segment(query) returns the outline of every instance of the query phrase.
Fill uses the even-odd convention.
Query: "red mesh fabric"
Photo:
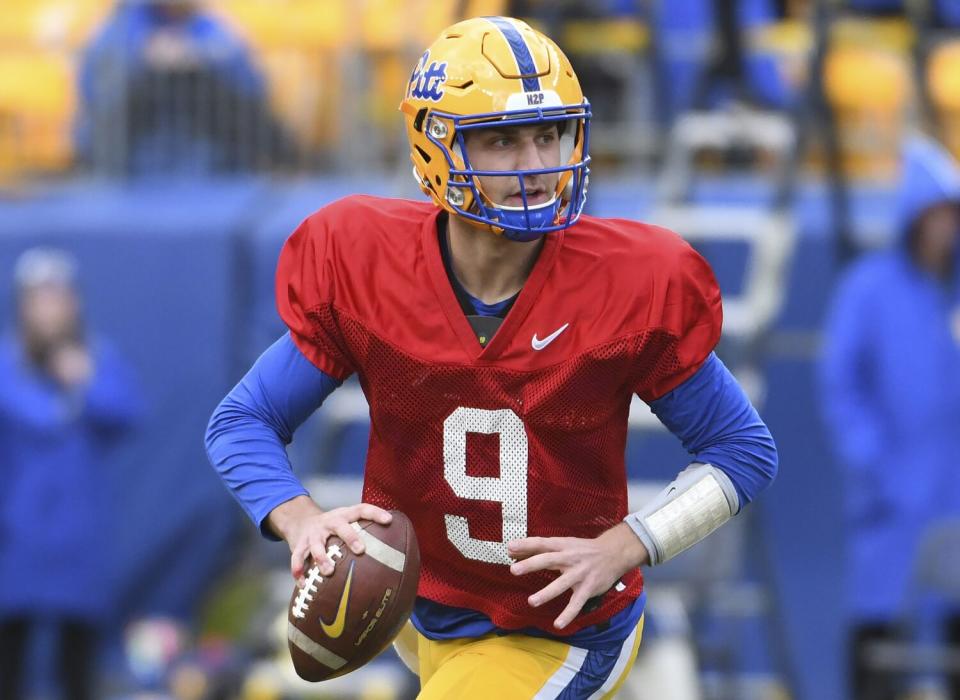
[[[310,216],[286,242],[278,264],[277,307],[299,348],[320,370],[341,379],[357,371],[371,406],[372,423],[364,499],[403,510],[414,522],[424,558],[420,595],[442,603],[480,610],[505,629],[536,626],[549,631],[567,598],[533,610],[526,598],[556,576],[554,571],[517,578],[510,574],[504,541],[523,536],[594,536],[620,521],[626,513],[626,482],[623,462],[629,404],[634,392],[648,402],[667,393],[695,372],[720,338],[721,312],[720,293],[708,264],[674,233],[641,223],[585,217],[565,233],[549,234],[521,294],[497,334],[481,353],[453,294],[440,256],[436,209],[427,203],[350,196]],[[612,616],[642,591],[639,570],[625,577],[626,590],[608,593],[597,608],[582,615],[566,630],[571,633]],[[562,329],[548,347],[535,343]]]
[[[518,578],[511,574],[506,564],[471,559],[469,538],[499,542],[507,535],[593,537],[619,522],[627,513],[624,455],[628,410],[633,389],[659,376],[676,372],[675,339],[659,331],[649,331],[597,346],[558,364],[528,373],[491,366],[439,364],[411,356],[377,337],[363,325],[327,304],[307,312],[313,322],[324,328],[310,338],[321,350],[349,360],[350,365],[361,368],[361,384],[371,407],[371,433],[363,500],[405,512],[413,521],[421,546],[422,570],[419,594],[440,603],[479,610],[505,629],[534,626],[555,632],[551,624],[568,600],[567,595],[537,610],[528,606],[527,597],[551,581],[557,573],[543,572]],[[445,438],[444,425],[459,408],[465,416],[497,416],[497,429],[488,434],[465,429],[465,478],[445,473],[456,452],[449,447],[457,427]],[[641,593],[642,578],[638,570],[624,577],[625,591],[608,593],[597,609],[582,615],[565,631],[569,633],[609,618]],[[498,480],[492,498],[458,497],[454,481],[472,488],[474,497],[481,492],[480,476]],[[449,518],[466,520],[466,530],[450,535]],[[526,472],[508,466],[526,449]],[[507,512],[520,516],[505,525],[503,500],[508,502]],[[326,348],[329,337],[342,337],[342,347]]]

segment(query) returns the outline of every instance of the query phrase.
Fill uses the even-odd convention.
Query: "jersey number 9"
[[[528,439],[521,419],[510,409],[489,410],[459,407],[444,421],[444,476],[458,498],[496,502],[501,504],[503,524],[501,541],[489,541],[470,537],[467,517],[445,514],[446,534],[451,543],[467,558],[495,564],[511,565],[512,561],[507,551],[507,542],[527,537],[527,495]],[[467,474],[466,450],[467,434],[472,433],[499,434],[500,477],[480,477]]]

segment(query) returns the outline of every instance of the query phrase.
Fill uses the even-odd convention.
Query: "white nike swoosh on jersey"
[[[538,339],[536,332],[532,338],[531,344],[533,349],[538,351],[543,349],[559,336],[570,324],[566,323],[551,334],[542,340]]]

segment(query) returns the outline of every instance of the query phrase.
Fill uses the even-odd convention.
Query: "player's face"
[[[560,139],[556,124],[546,124],[511,127],[494,127],[467,132],[465,141],[470,164],[475,170],[533,170],[560,166]],[[523,207],[519,177],[512,175],[503,177],[491,176],[477,178],[484,192],[496,206]],[[559,177],[559,173],[524,176],[528,207],[548,202],[554,195]]]

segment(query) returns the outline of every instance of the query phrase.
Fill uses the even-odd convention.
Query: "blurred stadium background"
[[[262,350],[284,331],[273,308],[272,275],[280,246],[302,217],[350,192],[417,197],[397,105],[414,61],[441,28],[465,16],[507,14],[527,18],[564,46],[594,107],[593,167],[588,209],[592,214],[638,218],[673,227],[692,241],[715,265],[725,296],[726,329],[720,353],[749,389],[778,440],[782,471],[771,490],[721,535],[652,574],[649,635],[626,697],[839,700],[843,697],[842,538],[838,476],[819,418],[814,373],[823,314],[839,270],[862,250],[885,244],[893,234],[892,198],[900,139],[915,128],[931,130],[960,155],[960,4],[954,0],[599,0],[595,2],[476,0],[212,0],[196,3],[218,29],[182,41],[116,19],[142,3],[107,0],[1,0],[0,5],[0,277],[8,278],[17,254],[38,243],[61,245],[79,258],[87,316],[94,328],[113,339],[136,367],[149,404],[149,421],[105,465],[114,497],[113,617],[104,651],[102,697],[250,698],[409,697],[411,678],[391,659],[318,689],[296,682],[285,656],[283,614],[291,588],[285,546],[262,543],[206,463],[201,439],[210,411]],[[304,427],[290,450],[295,464],[322,505],[355,501],[366,443],[365,405],[357,387],[347,385]],[[682,451],[641,406],[634,413],[627,459],[637,501],[686,462]],[[30,658],[34,697],[51,697],[49,639],[39,638]],[[12,284],[0,282],[0,322],[12,323]]]

